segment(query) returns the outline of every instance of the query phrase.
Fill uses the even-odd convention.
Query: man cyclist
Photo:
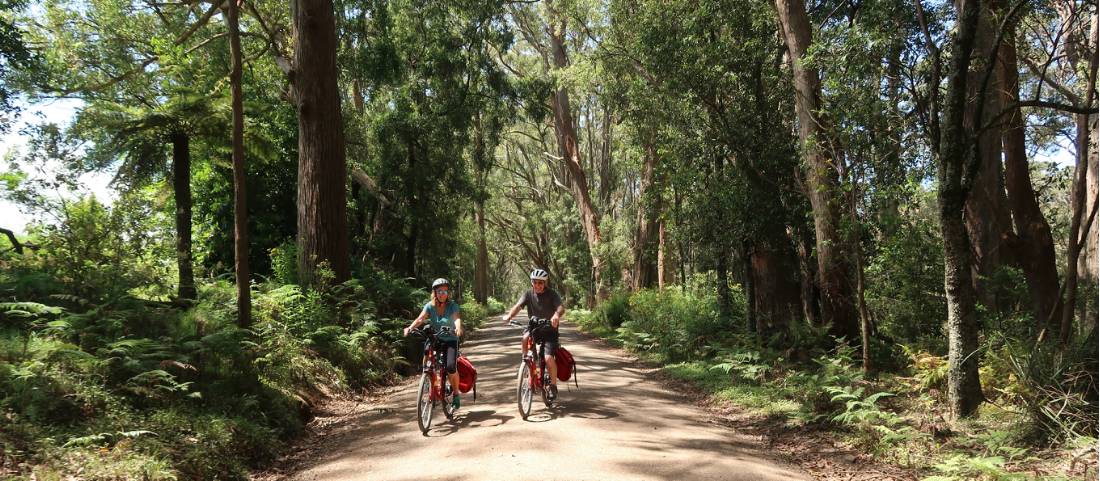
[[[540,268],[536,268],[530,274],[532,288],[523,294],[509,312],[502,316],[502,320],[506,323],[516,316],[520,309],[526,306],[528,318],[550,319],[550,326],[537,329],[534,333],[534,343],[545,342],[544,358],[550,373],[550,400],[556,399],[557,390],[557,370],[555,354],[559,343],[559,335],[558,328],[560,320],[564,313],[564,308],[559,294],[547,286],[549,276],[548,272]],[[527,338],[533,334],[525,329],[522,345],[524,358],[528,355]]]

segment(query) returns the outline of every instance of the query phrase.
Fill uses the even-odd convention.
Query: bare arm
[[[502,320],[506,323],[516,316],[519,311],[523,306],[522,300],[516,303],[511,309],[508,313],[502,316]]]
[[[463,329],[461,321],[461,311],[457,311],[454,315],[454,320],[456,328],[456,335],[462,338],[463,334]]]
[[[551,319],[551,323],[554,328],[557,329],[559,325],[560,320],[564,315],[565,309],[563,304],[558,306]]]
[[[420,315],[414,320],[410,326],[406,327],[403,332],[403,336],[407,336],[410,331],[420,326],[427,317],[428,313],[427,311],[421,311]]]

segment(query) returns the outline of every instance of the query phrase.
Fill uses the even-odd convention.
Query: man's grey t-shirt
[[[541,295],[536,295],[533,290],[526,291],[517,302],[522,306],[526,306],[529,317],[536,317],[549,320],[555,312],[562,304],[561,298],[557,292],[550,288],[546,288]]]

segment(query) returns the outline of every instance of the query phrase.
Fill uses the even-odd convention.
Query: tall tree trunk
[[[829,323],[832,335],[854,339],[859,335],[858,316],[855,304],[848,247],[840,234],[840,213],[837,174],[826,152],[828,133],[824,127],[824,120],[819,112],[820,81],[818,72],[803,65],[803,58],[811,43],[811,28],[803,0],[774,0],[788,50],[791,56],[800,138],[805,166],[806,192],[811,204],[814,219],[818,266],[818,281],[821,291],[821,308],[824,322]]]
[[[664,219],[661,219],[658,224],[658,242],[657,263],[658,289],[663,290],[666,286],[668,279],[667,245],[666,240],[666,225]]]
[[[1098,235],[1100,231],[1100,219],[1096,219],[1085,233],[1085,242],[1081,252],[1078,264],[1078,272],[1081,279],[1088,286],[1095,288],[1100,281],[1097,250],[1100,243]],[[1090,135],[1089,139],[1087,183],[1085,212],[1092,212],[1097,209],[1098,197],[1098,174],[1100,170],[1098,163],[1098,135]],[[1095,296],[1090,295],[1085,298],[1080,307],[1078,316],[1082,323],[1082,332],[1091,332],[1096,328],[1100,312],[1100,300]],[[1090,115],[1089,124],[1085,130],[1097,133],[1098,115]]]
[[[176,240],[177,262],[179,274],[178,298],[182,300],[195,300],[197,295],[193,272],[192,249],[192,199],[190,187],[190,160],[189,136],[182,132],[174,132],[171,136],[173,151],[172,167],[173,171],[173,184],[176,207],[175,223],[177,239]]]
[[[556,89],[551,100],[555,126],[558,133],[559,147],[563,155],[565,164],[571,177],[570,189],[581,215],[582,224],[584,228],[592,265],[591,270],[596,298],[600,300],[607,298],[608,292],[603,275],[603,259],[601,253],[601,235],[598,215],[591,199],[586,175],[582,165],[577,144],[577,136],[568,93],[564,87]],[[556,19],[551,21],[549,28],[554,67],[558,70],[566,69],[569,64],[564,45],[565,21]]]
[[[685,265],[686,259],[683,236],[677,235],[677,249],[678,253],[677,258],[678,269],[680,281],[680,285],[682,288],[687,286],[686,279],[686,270]],[[681,197],[678,191],[674,189],[673,193],[674,199],[674,210],[676,217],[678,227],[682,225],[680,219],[682,219],[682,204]]]
[[[230,80],[232,95],[232,114],[233,118],[232,137],[232,158],[234,185],[235,269],[237,292],[238,325],[243,328],[251,325],[250,276],[248,258],[248,242],[246,192],[247,179],[243,145],[243,130],[244,126],[242,85],[242,57],[239,34],[238,5],[235,0],[230,0],[227,4],[227,18],[231,56]]]
[[[795,255],[783,232],[777,228],[772,232],[767,232],[753,245],[750,258],[751,270],[752,302],[754,306],[757,327],[759,332],[766,335],[778,332],[786,332],[787,328],[801,313],[801,287],[796,274]]]
[[[948,312],[947,326],[949,341],[948,397],[952,414],[957,417],[968,417],[976,411],[982,400],[981,386],[978,371],[979,365],[976,296],[971,277],[971,248],[970,239],[963,217],[967,194],[963,179],[969,164],[976,161],[965,122],[971,54],[974,50],[975,34],[981,10],[979,0],[961,0],[959,19],[952,41],[951,63],[941,132],[940,159],[938,170],[938,196],[940,211],[940,221],[944,244],[945,284]]]
[[[349,254],[346,224],[346,158],[339,91],[337,83],[336,52],[337,44],[332,0],[294,0],[292,9],[295,34],[295,64],[294,83],[299,119],[298,218],[299,279],[303,284],[312,285],[318,281],[315,271],[319,264],[326,262],[335,275],[335,282],[342,282],[350,276]]]
[[[860,196],[860,178],[856,176],[854,165],[846,165],[846,175],[849,183],[848,202],[848,214],[849,220],[854,226],[850,241],[853,248],[852,256],[855,263],[856,287],[857,302],[859,316],[861,345],[862,349],[862,369],[864,373],[869,373],[872,367],[870,357],[870,315],[865,300],[865,275],[862,248],[859,231],[860,221],[858,211],[858,200]]]
[[[1090,120],[1087,114],[1076,114],[1077,130],[1076,142],[1077,158],[1071,196],[1072,214],[1067,253],[1066,288],[1065,307],[1062,312],[1059,340],[1065,346],[1072,337],[1072,322],[1076,304],[1078,281],[1078,267],[1079,257],[1083,243],[1088,240],[1087,231],[1090,227],[1088,223],[1096,224],[1095,212],[1085,212],[1089,164],[1090,136],[1089,126]],[[1085,98],[1085,107],[1092,107],[1095,98],[1097,67],[1097,57],[1090,58],[1088,89]],[[1094,27],[1093,36],[1097,32]]]
[[[1001,158],[1002,149],[1000,128],[988,128],[978,134],[979,170],[966,199],[965,216],[974,254],[972,281],[976,288],[978,299],[988,308],[997,313],[1005,308],[992,284],[987,281],[1001,266],[1016,265],[1016,259],[1009,243],[1012,232],[1012,221],[1005,189],[1003,168]],[[987,0],[981,7],[983,11],[975,35],[975,59],[980,61],[970,72],[968,82],[970,101],[966,113],[965,121],[969,129],[975,130],[982,125],[989,125],[1001,111],[1002,96],[996,94],[1004,89],[997,75],[992,78],[984,99],[982,119],[974,119],[978,109],[976,100],[989,64],[996,60],[990,57],[998,30],[998,26],[993,14],[993,8],[1002,6],[993,4],[1004,0]]]
[[[729,287],[729,282],[728,255],[724,248],[719,247],[716,256],[717,291],[720,317],[724,325],[728,325],[732,316],[732,305]]]
[[[743,288],[746,301],[746,320],[748,332],[756,334],[759,330],[757,324],[756,292],[753,269],[753,251],[751,242],[747,239],[743,239],[742,244],[743,284]]]
[[[1025,139],[1024,120],[1019,107],[1014,107],[1009,113],[1005,121],[1002,140],[1004,153],[1005,177],[1008,198],[1012,211],[1012,218],[1016,229],[1019,260],[1029,288],[1037,329],[1041,331],[1046,327],[1047,319],[1061,319],[1061,302],[1053,239],[1049,225],[1041,210],[1030,178]],[[1014,32],[1009,31],[1000,49],[1002,55],[998,66],[1003,86],[1003,105],[1008,106],[1019,101],[1019,83]]]
[[[819,300],[819,292],[815,283],[816,271],[812,256],[813,242],[808,229],[797,227],[790,229],[789,233],[795,246],[795,251],[797,255],[800,286],[800,294],[802,306],[802,314],[805,321],[811,325],[817,326],[822,325]]]
[[[474,294],[476,301],[484,305],[487,301],[489,287],[488,266],[489,261],[488,257],[485,230],[485,223],[484,200],[480,197],[476,203],[476,211],[475,215],[478,228],[477,247],[477,252],[475,266],[475,279]]]
[[[655,181],[655,168],[657,160],[656,150],[651,136],[645,143],[644,150],[644,163],[637,204],[638,208],[636,219],[637,223],[635,244],[633,254],[634,266],[633,270],[634,290],[652,287],[656,270],[653,257],[653,234],[658,228],[656,216],[661,207],[660,191],[652,192]]]
[[[1071,232],[1067,254],[1068,262],[1077,264],[1066,269],[1066,297],[1060,325],[1060,339],[1063,345],[1069,342],[1072,332],[1072,313],[1075,309],[1079,279],[1094,285],[1097,281],[1097,232],[1100,228],[1100,219],[1093,219],[1090,224],[1087,219],[1097,209],[1098,147],[1098,139],[1092,135],[1097,126],[1097,116],[1077,114],[1075,118],[1077,132],[1075,145],[1077,152],[1075,177],[1071,199],[1072,210]],[[1087,59],[1085,68],[1088,73],[1084,107],[1091,107],[1096,99],[1098,50],[1100,50],[1100,15],[1093,13],[1087,39],[1069,38],[1065,44],[1068,56],[1077,71],[1081,71],[1080,60]],[[1091,332],[1097,324],[1097,300],[1093,295],[1081,305],[1082,332]],[[1072,21],[1073,7],[1066,8],[1065,2],[1058,2],[1060,12],[1069,11],[1063,14],[1064,21]],[[1078,238],[1084,242],[1078,247]]]

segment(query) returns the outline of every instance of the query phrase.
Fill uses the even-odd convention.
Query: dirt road
[[[454,421],[448,422],[437,408],[432,428],[425,437],[418,429],[414,401],[417,381],[411,380],[351,423],[338,437],[326,439],[321,454],[306,462],[303,470],[289,476],[294,480],[675,480],[768,480],[813,479],[797,468],[772,458],[753,440],[719,424],[707,423],[708,413],[680,395],[647,378],[647,370],[580,336],[565,322],[562,326],[562,343],[573,352],[578,364],[580,388],[560,386],[558,404],[548,410],[537,397],[527,421],[520,418],[515,397],[520,329],[505,327],[498,318],[463,345],[463,351],[479,370],[478,399],[474,403],[467,394]]]

